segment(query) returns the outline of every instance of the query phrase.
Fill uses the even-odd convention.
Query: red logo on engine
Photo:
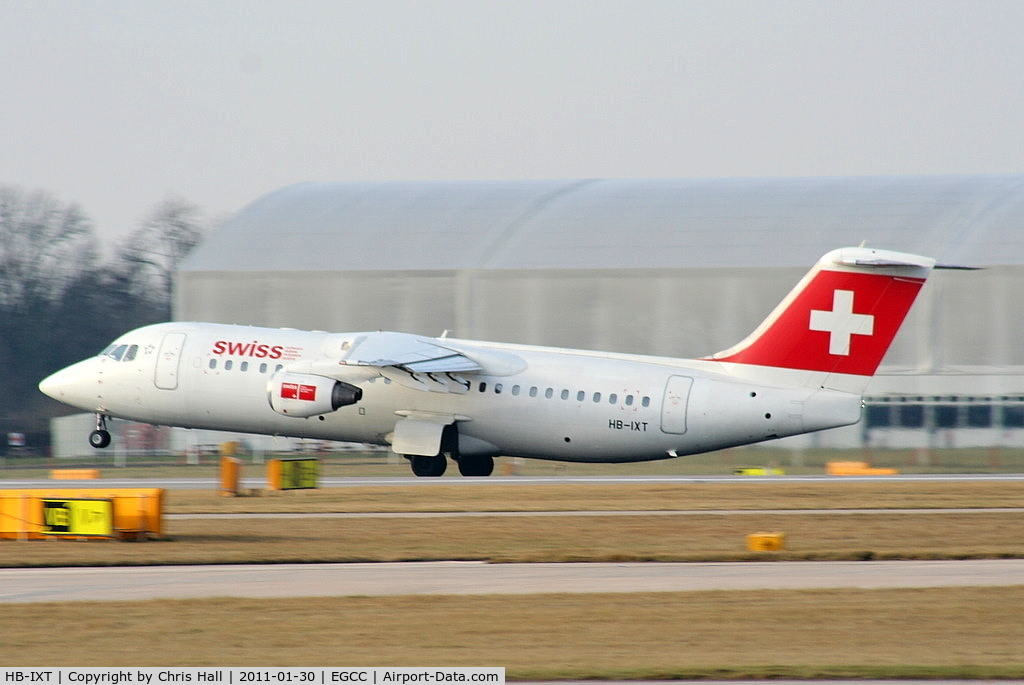
[[[285,399],[294,399],[306,401],[316,401],[316,386],[296,383],[282,383],[281,388],[281,397]]]

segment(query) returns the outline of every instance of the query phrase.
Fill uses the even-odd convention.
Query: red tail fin
[[[827,253],[755,331],[736,346],[712,356],[717,361],[751,365],[869,377],[874,374],[935,262],[929,258],[910,254],[864,248],[844,248]]]

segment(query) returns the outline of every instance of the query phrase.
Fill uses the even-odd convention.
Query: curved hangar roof
[[[973,265],[1019,264],[1024,256],[1024,175],[759,179],[621,180],[303,183],[273,192],[245,207],[212,236],[181,266],[184,271],[432,270],[566,268],[656,268],[770,266],[807,266],[833,247],[859,243],[935,256],[940,262]]]

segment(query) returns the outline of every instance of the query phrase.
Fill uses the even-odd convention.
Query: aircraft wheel
[[[461,475],[469,477],[486,477],[492,474],[494,467],[494,462],[493,458],[489,456],[477,457],[469,457],[462,455],[458,462],[458,467]]]
[[[413,473],[417,476],[422,477],[439,477],[443,475],[447,466],[447,459],[443,456],[438,456],[434,457],[414,455],[415,456],[406,456],[410,461]]]
[[[106,430],[97,429],[90,433],[89,440],[90,445],[94,448],[99,449],[108,447],[111,442],[111,434]]]

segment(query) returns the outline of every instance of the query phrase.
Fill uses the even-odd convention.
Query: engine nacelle
[[[270,405],[275,412],[287,416],[304,418],[333,412],[341,407],[357,403],[362,398],[362,390],[356,386],[321,376],[309,374],[277,373],[268,382],[268,397]]]

